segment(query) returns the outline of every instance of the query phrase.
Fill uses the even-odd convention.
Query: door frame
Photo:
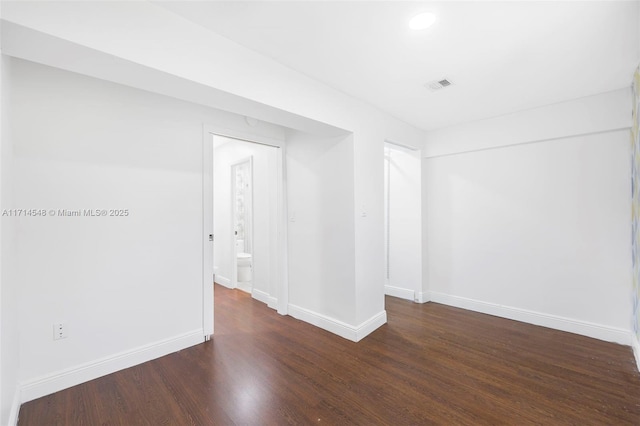
[[[398,203],[393,201],[393,196],[392,173],[394,169],[393,155],[399,153],[415,159],[419,177],[422,173],[421,164],[421,150],[413,147],[385,139],[384,142],[384,166],[388,168],[383,172],[387,175],[385,199],[386,206],[385,217],[385,224],[386,260],[387,274],[385,274],[385,294],[392,296],[414,301],[422,304],[424,300],[424,293],[422,288],[423,274],[422,266],[418,271],[416,280],[407,287],[398,287],[390,263],[390,253],[392,252],[391,237],[394,233],[394,229],[391,225],[391,206]],[[421,177],[418,181],[419,188],[416,194],[420,195],[422,186]],[[422,226],[420,220],[415,224],[420,230],[419,235],[422,231]]]
[[[277,241],[275,287],[276,309],[279,314],[284,315],[288,314],[288,291],[287,206],[285,157],[286,159],[286,143],[282,140],[275,139],[246,132],[203,123],[202,130],[202,204],[203,208],[202,225],[202,287],[202,307],[203,329],[205,340],[209,340],[214,333],[214,275],[213,242],[208,237],[213,234],[213,136],[218,135],[279,148],[276,162],[277,174],[277,212],[276,229]]]
[[[236,187],[236,177],[234,172],[234,168],[243,164],[248,163],[250,172],[251,180],[250,185],[251,191],[251,196],[249,232],[251,244],[253,244],[253,170],[253,155],[242,159],[232,164],[230,168],[230,178],[231,186],[230,201],[231,212],[230,221],[231,228],[235,234],[237,226],[236,217],[236,201],[235,197]],[[237,246],[235,243],[236,238],[232,238],[231,245],[231,251],[232,255],[231,264],[231,288],[240,288],[238,283],[237,274]],[[252,249],[252,262],[254,259],[255,253]],[[251,291],[253,288],[253,280],[252,278],[251,287]]]

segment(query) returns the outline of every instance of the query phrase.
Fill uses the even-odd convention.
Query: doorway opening
[[[277,147],[219,135],[213,135],[213,210],[214,236],[213,253],[215,282],[232,289],[239,289],[268,304],[274,296],[276,276],[278,216],[277,201],[278,197],[277,166],[277,156],[280,151]]]
[[[286,209],[284,179],[284,141],[259,136],[249,137],[226,130],[203,126],[203,225],[205,232],[203,243],[203,326],[206,338],[213,334],[214,282],[226,287],[244,291],[283,315],[287,314],[288,294],[288,283],[286,271]]]
[[[421,301],[423,296],[422,285],[422,225],[421,202],[421,164],[420,151],[409,147],[386,141],[384,148],[384,227],[385,259],[385,294],[391,296],[417,301]]]

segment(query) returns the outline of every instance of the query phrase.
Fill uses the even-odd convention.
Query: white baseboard
[[[385,309],[370,318],[356,327],[356,342],[361,340],[383,325],[387,323],[387,314]]]
[[[18,420],[19,412],[21,404],[21,400],[20,395],[21,397],[20,389],[16,389],[14,393],[14,397],[12,403],[9,414],[8,422],[7,424],[11,426],[15,426],[18,424]]]
[[[247,293],[251,294],[252,292],[252,284],[250,281],[246,282],[242,282],[238,281],[237,284],[236,289],[238,289]]]
[[[263,303],[267,304],[268,307],[272,309],[276,309],[277,307],[277,300],[276,298],[271,296],[267,293],[263,291],[255,289],[253,289],[252,292],[252,297],[257,300]]]
[[[483,313],[537,325],[582,335],[606,341],[627,345],[632,345],[631,338],[632,333],[628,330],[619,328],[605,326],[589,322],[543,313],[512,307],[437,292],[429,291],[431,301]]]
[[[21,384],[20,398],[22,403],[30,401],[91,380],[158,358],[203,342],[204,338],[203,330],[199,329],[184,334],[116,354],[31,380]]]
[[[385,295],[391,296],[413,301],[417,303],[425,303],[430,301],[430,297],[429,292],[417,292],[413,290],[408,289],[389,285],[385,285]]]
[[[233,289],[233,288],[231,285],[231,280],[221,275],[216,275],[215,278],[215,282],[219,284],[228,288]]]
[[[385,285],[385,295],[396,297],[412,301],[416,300],[415,299],[415,291],[408,289],[389,285]]]
[[[417,297],[415,301],[418,303],[425,303],[431,301],[430,292],[426,291],[428,292],[419,292],[417,293]]]
[[[639,372],[640,372],[640,343],[635,333],[631,332],[632,340],[632,344],[631,344],[636,362],[636,365]]]
[[[359,325],[354,326],[332,318],[295,305],[288,304],[288,313],[295,318],[313,325],[352,341],[357,342],[387,322],[387,318],[386,311],[382,311]]]

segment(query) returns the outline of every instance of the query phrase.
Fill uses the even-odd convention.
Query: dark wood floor
[[[144,425],[281,425],[285,424],[380,425],[576,424],[640,424],[640,379],[634,364],[631,348],[432,303],[422,305],[387,297],[388,324],[356,344],[289,317],[282,317],[244,293],[216,286],[215,335],[211,341],[22,405],[19,425],[97,425],[101,424]]]

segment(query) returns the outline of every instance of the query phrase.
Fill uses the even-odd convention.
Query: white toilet
[[[244,240],[240,239],[236,240],[237,254],[237,282],[247,282],[252,280],[252,254],[244,252],[245,248],[244,244]]]

